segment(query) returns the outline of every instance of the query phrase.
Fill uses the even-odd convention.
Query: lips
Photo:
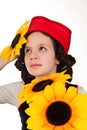
[[[30,67],[32,67],[32,68],[41,66],[41,64],[38,64],[34,63],[36,64],[31,64]]]

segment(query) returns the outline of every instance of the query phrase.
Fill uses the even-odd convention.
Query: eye
[[[25,54],[28,53],[32,52],[31,51],[31,49],[29,48],[25,48]]]
[[[38,49],[43,51],[47,50],[46,47],[41,46],[41,47]]]

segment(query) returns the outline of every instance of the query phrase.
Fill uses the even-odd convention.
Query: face
[[[29,73],[34,76],[37,77],[42,77],[47,76],[51,74],[56,72],[57,66],[58,63],[59,65],[59,61],[55,58],[55,54],[52,40],[49,36],[47,36],[44,34],[40,32],[34,32],[29,35],[27,41],[28,39],[28,43],[26,44],[25,51],[25,59],[24,57],[26,67]]]

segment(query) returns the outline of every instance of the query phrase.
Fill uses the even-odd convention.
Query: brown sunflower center
[[[54,125],[63,125],[64,124],[70,119],[71,115],[71,110],[70,106],[66,103],[61,101],[57,101],[53,103],[47,108],[46,115],[48,122]]]
[[[46,80],[45,80],[38,83],[33,87],[32,91],[34,92],[38,92],[42,90],[45,90],[43,89],[47,86],[45,85],[50,85],[54,82],[50,79]]]
[[[13,40],[11,46],[13,49],[15,47],[18,42],[20,37],[21,37],[21,34],[17,34]]]

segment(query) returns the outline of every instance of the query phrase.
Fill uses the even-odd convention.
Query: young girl
[[[22,130],[34,129],[35,130],[39,129],[41,130],[42,128],[36,127],[39,122],[38,121],[38,117],[37,120],[34,116],[36,122],[31,122],[30,121],[32,118],[31,110],[33,110],[32,103],[37,98],[37,102],[39,101],[43,94],[42,92],[46,93],[46,89],[50,88],[57,85],[53,85],[55,84],[60,84],[60,87],[58,87],[58,94],[61,93],[62,87],[63,85],[63,89],[67,90],[72,87],[76,91],[75,95],[76,94],[78,89],[78,93],[84,93],[84,90],[80,87],[76,85],[69,83],[72,81],[73,73],[72,66],[76,63],[75,58],[68,54],[68,52],[70,45],[71,35],[71,31],[69,28],[62,24],[58,22],[54,21],[42,16],[37,16],[33,18],[32,19],[28,28],[24,27],[24,26],[20,28],[18,32],[11,45],[10,49],[8,49],[9,47],[5,48],[1,53],[0,60],[0,69],[1,69],[12,60],[17,59],[15,63],[15,65],[20,72],[21,70],[21,75],[22,81],[5,85],[6,86],[0,86],[0,103],[9,103],[13,105],[17,106],[20,113],[22,124]],[[67,116],[63,117],[65,118],[61,118],[61,114],[60,117],[58,113],[55,109],[56,115],[54,113],[53,109],[51,114],[46,114],[48,124],[51,124],[49,128],[48,127],[44,127],[43,126],[43,130],[51,130],[51,126],[52,126],[52,130],[56,130],[57,126],[59,130],[59,126],[65,125],[70,120],[71,116],[71,109],[69,105],[66,107],[66,103],[64,103],[65,105],[61,106],[61,109],[66,113],[68,112]],[[53,121],[49,119],[49,118],[52,113],[60,118],[55,118],[52,116]],[[69,127],[65,127],[65,130],[68,128],[72,128],[76,127],[73,123],[73,126]],[[22,101],[18,100],[17,101],[18,94]],[[61,104],[62,103],[57,101],[56,100],[57,104]],[[19,45],[17,49],[17,45],[20,44],[21,48]],[[51,94],[49,93],[48,92],[47,96]],[[47,91],[51,93],[51,90]],[[36,97],[37,94],[39,98]],[[65,107],[68,108],[69,109],[65,109]],[[32,123],[37,123],[32,125]],[[55,105],[55,108],[56,108],[57,105]],[[40,108],[39,106],[38,109]]]

